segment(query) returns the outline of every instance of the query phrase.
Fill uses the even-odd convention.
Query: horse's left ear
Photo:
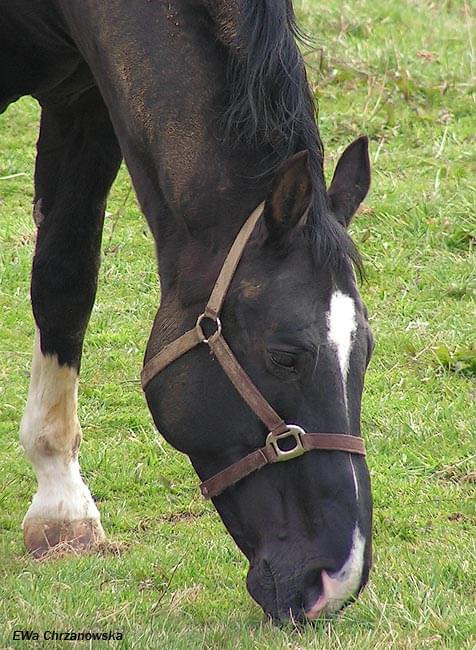
[[[371,176],[368,149],[368,139],[365,135],[357,139],[348,146],[338,161],[331,184],[328,191],[328,196],[331,210],[334,215],[343,226],[347,227],[360,204],[364,199],[369,189]]]
[[[309,154],[307,150],[303,150],[285,161],[278,170],[274,179],[270,193],[265,203],[264,212],[264,219],[269,235],[272,239],[277,239],[286,234],[298,224],[304,222],[312,199],[312,179],[309,164]]]

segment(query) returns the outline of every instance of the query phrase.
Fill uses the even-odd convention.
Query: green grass
[[[22,453],[17,433],[27,392],[33,335],[28,293],[34,231],[31,210],[33,167],[39,112],[34,100],[24,98],[0,117],[0,439],[1,454],[0,477],[0,647],[20,647],[12,641],[13,628],[73,630],[123,630],[122,648],[358,649],[469,648],[475,647],[475,509],[474,432],[476,423],[474,377],[475,264],[473,256],[476,161],[474,18],[470,3],[459,0],[355,0],[351,2],[302,0],[298,5],[302,25],[317,39],[317,46],[306,54],[311,82],[320,102],[320,124],[330,176],[338,154],[358,133],[370,134],[374,188],[351,229],[366,262],[368,282],[361,287],[377,340],[363,402],[363,422],[373,483],[375,516],[374,547],[375,565],[369,586],[358,602],[338,617],[303,630],[270,627],[245,590],[246,564],[211,507],[199,498],[196,478],[187,460],[164,443],[155,431],[137,382],[144,347],[159,298],[152,241],[133,198],[126,172],[122,169],[108,204],[99,292],[85,343],[80,406],[84,438],[81,450],[82,469],[96,498],[110,539],[124,543],[120,555],[95,555],[34,562],[23,551],[20,524],[35,488],[34,476]],[[48,649],[66,645],[50,642]]]

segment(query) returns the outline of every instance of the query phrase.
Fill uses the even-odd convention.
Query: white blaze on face
[[[354,463],[352,458],[352,454],[350,454],[349,456],[353,477],[355,489],[356,497],[357,501],[359,497],[359,489],[356,472],[355,470]]]
[[[80,474],[77,452],[81,437],[81,431],[77,415],[78,372],[74,368],[59,364],[56,356],[44,355],[41,351],[37,332],[33,359],[29,393],[20,431],[20,439],[27,456],[31,462],[38,481],[38,490],[26,515],[24,521],[60,521],[95,520],[99,523],[99,514],[89,491]]]
[[[327,614],[340,609],[345,602],[352,596],[356,594],[361,582],[364,561],[365,539],[361,533],[357,523],[354,529],[352,547],[348,558],[340,570],[334,573],[327,573],[324,569],[321,574],[322,584],[322,593],[317,601],[305,615],[310,619],[315,619],[323,614]]]
[[[332,295],[330,303],[330,307],[327,316],[328,334],[329,340],[336,352],[339,364],[343,389],[345,407],[347,413],[347,380],[350,360],[355,333],[357,329],[356,308],[354,300],[349,296],[337,289]],[[359,491],[357,478],[351,454],[349,456],[357,500],[359,496]]]
[[[345,402],[347,406],[347,379],[354,334],[357,328],[355,301],[350,296],[343,294],[340,290],[336,290],[332,295],[327,319],[329,340],[335,348],[338,358],[343,386]]]

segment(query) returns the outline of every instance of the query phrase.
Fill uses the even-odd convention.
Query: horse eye
[[[272,362],[279,367],[291,370],[295,367],[295,357],[292,353],[276,350],[272,350],[270,354]]]

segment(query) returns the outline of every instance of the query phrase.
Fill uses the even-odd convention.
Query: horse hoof
[[[80,519],[72,521],[52,520],[39,520],[24,521],[23,532],[26,548],[36,560],[54,553],[79,553],[89,551],[97,544],[105,539],[105,535],[99,520],[93,519]]]

